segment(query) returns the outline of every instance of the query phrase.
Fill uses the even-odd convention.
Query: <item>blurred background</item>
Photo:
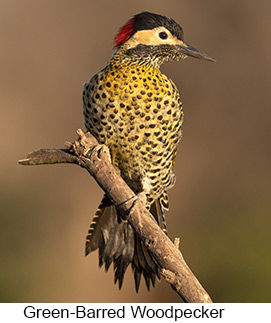
[[[0,195],[0,251],[1,255],[0,298],[1,302],[178,302],[179,298],[163,280],[148,293],[142,283],[139,293],[135,293],[131,269],[127,271],[122,291],[113,284],[113,272],[105,273],[103,268],[99,270],[97,252],[84,257],[84,244],[89,224],[102,197],[102,191],[88,174],[78,167],[69,165],[25,167],[18,165],[17,160],[25,157],[28,152],[41,148],[63,147],[65,140],[75,141],[77,128],[84,129],[81,98],[82,84],[103,67],[112,55],[112,41],[119,28],[133,15],[142,11],[150,11],[174,18],[184,29],[186,42],[218,60],[215,64],[190,58],[163,66],[162,71],[174,81],[180,90],[185,112],[182,141],[179,148],[175,169],[177,183],[169,193],[171,208],[167,215],[168,229],[171,238],[181,237],[181,249],[188,264],[215,302],[271,302],[271,210],[270,89],[270,1],[236,0],[173,0],[165,2],[154,0],[116,1],[64,0],[0,0],[0,136],[1,140]]]

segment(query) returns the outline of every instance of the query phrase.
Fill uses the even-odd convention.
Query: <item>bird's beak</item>
[[[200,51],[195,48],[194,48],[182,41],[180,41],[178,45],[178,49],[180,53],[185,55],[188,56],[209,61],[215,62],[217,61],[208,55]]]

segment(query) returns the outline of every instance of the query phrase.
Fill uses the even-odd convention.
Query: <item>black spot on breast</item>
[[[149,89],[149,85],[147,83],[143,83],[143,86],[148,90]]]

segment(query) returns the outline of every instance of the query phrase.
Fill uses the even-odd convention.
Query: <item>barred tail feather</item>
[[[141,240],[136,234],[128,222],[121,219],[114,206],[107,196],[105,196],[99,206],[89,229],[86,239],[86,255],[99,248],[99,266],[105,265],[106,272],[112,263],[114,271],[114,283],[118,283],[119,289],[122,287],[124,277],[127,267],[131,264],[134,275],[135,285],[136,291],[138,291],[142,274],[144,278],[148,290],[151,284],[155,286],[156,277],[160,280],[160,270],[154,258]],[[166,227],[165,218],[163,214],[162,195],[161,198],[157,199],[152,205],[150,210],[157,222],[166,234]]]
[[[152,214],[165,234],[167,234],[166,224],[165,213],[164,215],[164,210],[168,211],[169,206],[168,203],[168,196],[166,192],[164,191],[160,197],[154,201],[155,202],[151,205],[151,209],[150,210]]]
[[[102,236],[101,235],[101,228],[105,225],[106,217],[101,215],[103,215],[105,210],[108,206],[112,205],[112,203],[108,198],[107,196],[104,196],[99,206],[91,223],[88,232],[86,239],[85,254],[87,255],[93,251],[95,251],[100,245]]]

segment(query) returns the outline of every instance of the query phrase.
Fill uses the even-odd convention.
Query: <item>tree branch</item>
[[[161,274],[166,280],[185,302],[197,302],[208,303],[212,302],[211,298],[203,288],[186,263],[180,251],[178,250],[179,240],[175,239],[174,245],[169,238],[165,235],[149,212],[129,187],[119,175],[111,163],[108,148],[100,145],[94,137],[89,133],[84,134],[80,128],[77,132],[79,139],[72,144],[68,142],[65,143],[66,149],[42,149],[28,154],[26,159],[20,160],[19,163],[23,165],[36,165],[62,163],[73,163],[85,168],[114,203],[120,212],[123,218],[128,221],[147,247],[153,254],[161,269]]]

